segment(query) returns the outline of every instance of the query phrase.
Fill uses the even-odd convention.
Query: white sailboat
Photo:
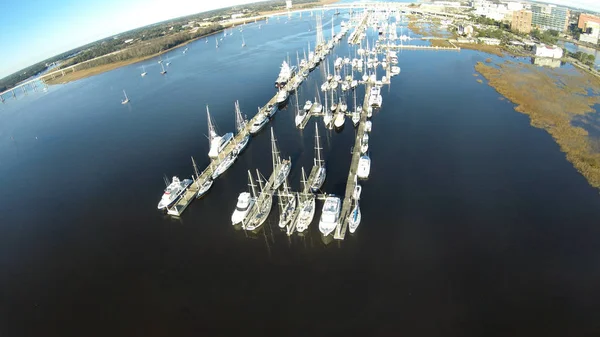
[[[208,155],[212,159],[216,159],[233,138],[233,133],[229,132],[221,136],[218,135],[212,121],[209,110],[208,106],[207,104],[206,108],[208,123],[208,129],[209,145],[210,149]]]
[[[299,203],[299,212],[296,221],[296,230],[300,233],[304,232],[308,227],[312,221],[314,217],[315,209],[315,196],[307,193],[303,193],[302,196],[298,195]],[[302,178],[303,190],[306,191],[307,189],[307,183],[304,168],[302,168]]]
[[[354,233],[359,225],[361,221],[361,213],[358,200],[354,200],[354,206],[348,217],[348,226],[350,233]]]
[[[168,67],[171,63],[169,60],[168,53],[167,55],[167,59],[166,66]]]
[[[318,191],[322,186],[326,178],[326,167],[325,162],[322,157],[322,152],[321,154],[322,149],[320,145],[320,139],[318,133],[318,127],[315,121],[315,149],[314,168],[317,172],[311,184],[310,188],[312,192]]]
[[[272,153],[272,157],[273,171],[274,179],[272,188],[275,189],[279,188],[283,182],[288,176],[291,169],[291,158],[281,160],[279,151],[276,144],[276,139],[274,135],[273,129],[271,126],[271,135]]]
[[[296,96],[296,108],[295,123],[296,127],[300,127],[300,126],[304,120],[308,115],[308,110],[304,109],[300,109],[298,103],[298,95],[294,95]]]
[[[242,47],[245,47],[246,45],[243,34],[242,35]]]
[[[272,207],[272,196],[269,191],[265,191],[263,183],[264,179],[265,178],[261,179],[262,176],[257,169],[257,176],[260,188],[260,191],[255,207],[257,207],[256,212],[253,212],[252,216],[245,222],[243,222],[243,228],[247,230],[256,230],[265,222],[269,215]]]
[[[121,102],[121,104],[125,104],[129,103],[130,100],[129,99],[125,91],[126,90],[123,90],[124,96],[125,97]]]
[[[213,179],[210,176],[201,181],[199,171],[197,167],[196,163],[193,157],[192,156],[192,161],[195,175],[196,179],[194,181],[198,190],[197,195],[196,193],[196,198],[200,198],[206,194],[211,187],[213,183]]]
[[[147,71],[146,73],[145,68],[142,64],[142,70],[141,77],[143,77],[147,75]]]
[[[353,95],[354,105],[354,109],[352,115],[352,120],[354,127],[357,127],[360,121],[361,114],[362,110],[362,108],[357,106],[356,99],[356,93],[355,91]]]
[[[235,103],[235,115],[236,129],[238,133],[244,135],[241,141],[236,144],[234,150],[238,155],[243,151],[249,142],[250,138],[250,134],[247,131],[247,122],[242,115],[241,111],[239,107],[239,103],[237,100]]]
[[[279,201],[280,211],[280,216],[278,226],[283,229],[292,219],[292,217],[296,209],[297,203],[296,196],[292,193],[291,193],[287,183],[287,179],[285,179],[283,183],[283,191],[280,192],[278,197]]]
[[[160,63],[161,65],[162,71],[160,73],[163,75],[167,73],[167,72],[164,67],[162,62]]]

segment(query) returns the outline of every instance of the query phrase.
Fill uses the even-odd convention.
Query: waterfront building
[[[513,12],[511,26],[511,30],[522,33],[530,33],[532,26],[532,12],[527,10],[521,10]]]
[[[600,24],[600,17],[584,13],[581,13],[578,20],[578,28],[583,30],[584,29],[587,22],[594,22]]]
[[[591,21],[587,21],[589,22],[586,22],[584,27],[583,32],[580,36],[579,41],[585,42],[593,44],[597,44],[599,40],[600,36],[600,23],[595,22]]]
[[[560,32],[566,31],[569,24],[569,10],[563,7],[559,7],[554,5],[536,4],[531,4],[532,18],[532,23],[533,27],[543,30],[554,30]]]
[[[554,58],[559,59],[557,58],[562,58],[563,54],[563,49],[555,45],[554,46],[550,46],[543,44],[537,44],[534,48],[534,52],[536,57]]]

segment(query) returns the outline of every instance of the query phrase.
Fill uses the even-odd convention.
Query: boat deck
[[[366,83],[365,95],[361,117],[356,134],[355,141],[352,153],[352,158],[346,185],[345,195],[342,201],[342,209],[340,215],[340,223],[334,231],[334,239],[344,240],[348,225],[348,216],[352,207],[352,197],[355,186],[355,178],[359,160],[361,155],[360,150],[361,145],[360,143],[365,131],[365,123],[367,120],[368,100],[372,84]]]

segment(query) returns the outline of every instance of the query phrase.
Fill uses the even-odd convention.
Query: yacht
[[[213,159],[217,158],[218,156],[227,145],[234,139],[232,131],[221,136],[216,135],[212,138],[210,146],[209,156],[212,160]]]
[[[370,173],[370,167],[371,161],[368,155],[364,155],[360,157],[357,170],[357,174],[358,178],[364,179],[368,178],[368,177]]]
[[[368,148],[369,137],[368,133],[364,133],[362,138],[361,141],[361,153],[363,153],[363,154],[367,152]]]
[[[213,180],[220,176],[222,174],[234,163],[237,158],[237,152],[233,151],[227,155],[213,170],[212,178]]]
[[[267,116],[261,112],[259,107],[259,112],[257,118],[256,116],[252,125],[251,124],[250,133],[252,135],[256,134],[267,124],[268,120]]]
[[[242,192],[238,197],[236,207],[231,217],[232,225],[236,225],[242,222],[246,217],[255,204],[255,200],[249,192]]]
[[[171,183],[167,186],[159,203],[158,204],[158,209],[161,210],[166,208],[170,206],[178,200],[179,198],[186,190],[193,181],[190,179],[185,179],[181,182],[178,177],[174,176]]]
[[[279,106],[281,106],[285,104],[289,96],[289,93],[284,89],[280,89],[277,95],[276,101]]]
[[[319,224],[319,230],[324,236],[328,236],[330,234],[335,230],[339,223],[339,219],[341,208],[341,201],[339,197],[333,196],[328,196],[325,200]]]
[[[321,153],[322,149],[320,146],[317,123],[315,121],[315,151],[314,166],[318,170],[311,184],[310,188],[312,192],[318,191],[322,186],[326,178],[326,169],[325,162],[322,158],[322,154]]]
[[[356,200],[355,203],[354,207],[350,213],[348,217],[348,228],[350,232],[350,233],[354,233],[359,225],[361,220],[361,213],[358,200]]]
[[[278,109],[276,104],[270,104],[270,102],[267,106],[266,110],[267,114],[268,117],[271,118],[274,116]]]
[[[294,74],[296,67],[294,66],[289,66],[287,62],[283,61],[280,72],[276,81],[275,82],[275,87],[280,88],[284,87]]]

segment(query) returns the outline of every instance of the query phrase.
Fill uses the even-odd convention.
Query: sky
[[[12,1],[9,7],[3,6],[0,22],[0,79],[33,64],[82,45],[119,33],[150,24],[178,17],[218,8],[254,2],[257,0],[95,0],[24,0],[20,1]],[[600,0],[546,0],[546,2],[575,6],[600,12]]]
[[[3,6],[0,17],[0,78],[4,77],[43,60],[80,46],[112,35],[157,22],[209,10],[241,4],[256,2],[255,0],[121,0],[24,0],[11,2],[10,6]]]

